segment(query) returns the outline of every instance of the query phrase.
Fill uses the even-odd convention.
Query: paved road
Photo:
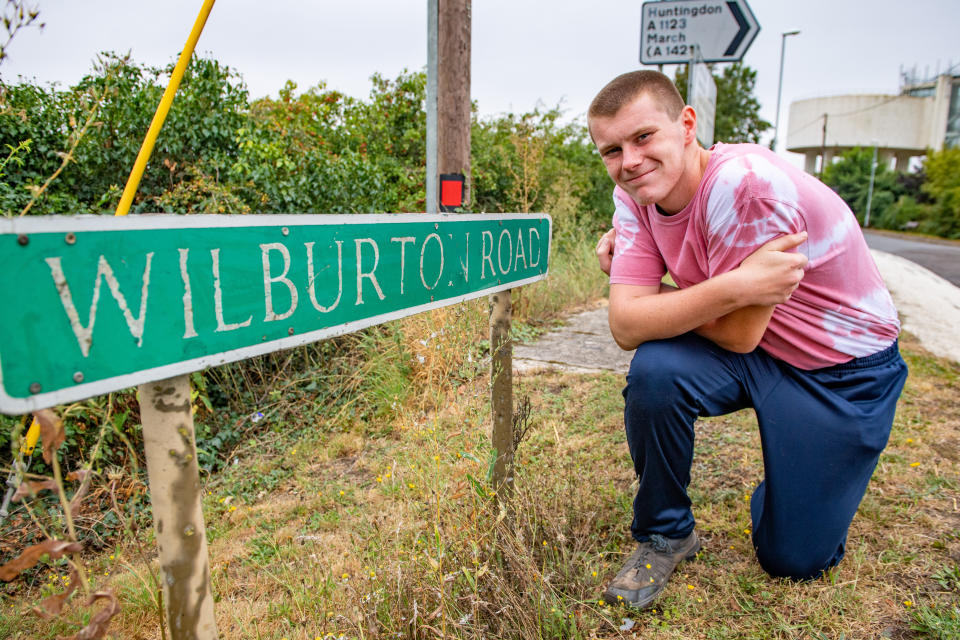
[[[932,240],[920,240],[901,236],[884,234],[868,231],[864,234],[869,248],[900,256],[918,264],[941,276],[956,286],[960,287],[960,243]]]

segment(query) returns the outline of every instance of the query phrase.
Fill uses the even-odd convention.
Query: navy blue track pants
[[[694,423],[697,417],[721,415],[752,406],[756,410],[761,438],[765,477],[751,496],[752,540],[761,566],[772,576],[811,579],[842,560],[848,528],[887,440],[908,370],[895,343],[884,351],[839,365],[811,371],[800,370],[766,354],[761,348],[749,354],[732,353],[692,333],[642,344],[634,355],[624,391],[626,436],[639,483],[631,530],[635,539],[642,542],[655,532],[669,538],[683,538],[695,528],[687,491],[694,448]]]

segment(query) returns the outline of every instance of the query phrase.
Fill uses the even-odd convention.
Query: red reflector
[[[463,203],[464,174],[440,174],[440,203],[442,211],[452,211],[457,208],[462,207]]]

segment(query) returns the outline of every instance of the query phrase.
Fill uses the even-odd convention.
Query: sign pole
[[[470,64],[471,42],[471,0],[439,0],[439,65],[438,118],[439,170],[441,174],[465,176],[462,203],[469,203],[470,143]],[[499,493],[505,489],[508,493],[512,484],[513,439],[512,430],[512,349],[509,336],[511,320],[510,289],[493,294],[490,298],[491,390],[492,444],[497,454],[493,476],[494,489]],[[445,201],[441,194],[441,205]]]
[[[512,316],[511,291],[509,289],[490,296],[491,396],[492,444],[497,454],[493,470],[493,483],[499,499],[507,499],[513,494],[513,466],[514,462],[512,374],[512,341],[510,337],[510,329]]]
[[[190,398],[190,383],[187,374],[165,380],[140,385],[140,404],[149,484],[159,556],[166,622],[172,640],[215,640],[217,636],[204,520],[201,505],[201,489]]]
[[[437,140],[438,128],[438,22],[439,0],[427,0],[427,74],[426,97],[426,142],[425,211],[430,214],[438,213],[438,144]]]

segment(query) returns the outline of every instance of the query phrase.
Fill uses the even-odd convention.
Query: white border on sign
[[[463,214],[453,213],[429,214],[422,213],[370,214],[237,214],[232,215],[214,214],[133,214],[119,217],[90,215],[66,216],[35,216],[19,218],[0,218],[0,234],[16,234],[120,230],[165,229],[237,228],[267,226],[290,227],[373,224],[377,223],[446,222],[529,219],[548,219],[552,230],[552,217],[544,213]]]

